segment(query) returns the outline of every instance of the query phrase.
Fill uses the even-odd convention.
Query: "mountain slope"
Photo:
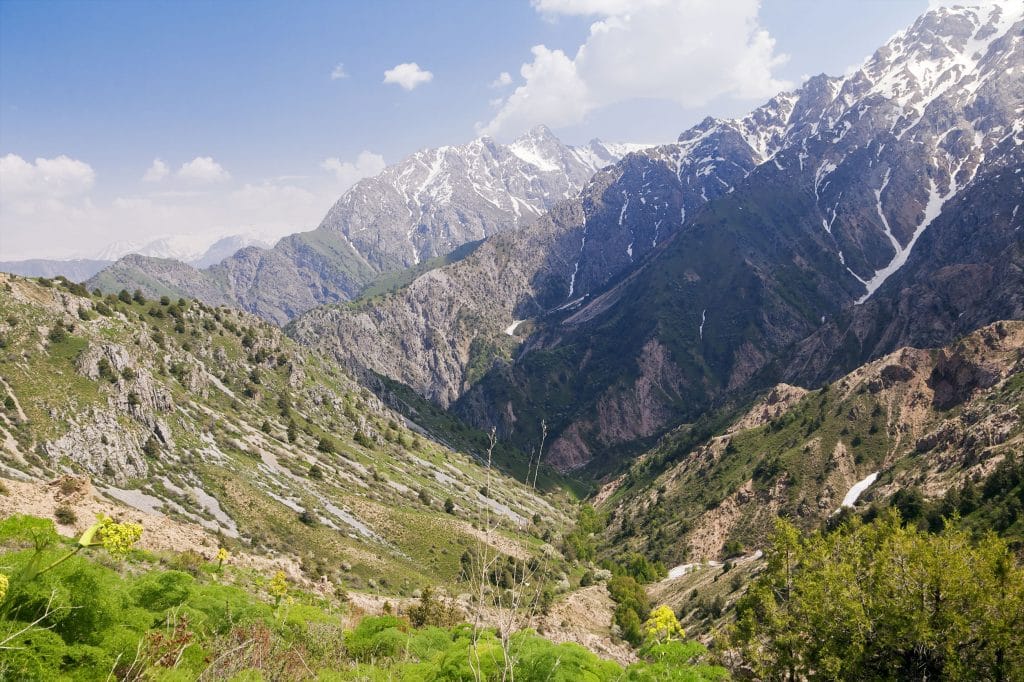
[[[251,553],[295,558],[311,579],[325,573],[356,588],[377,586],[392,594],[410,590],[410,585],[459,583],[461,553],[484,540],[500,553],[524,560],[545,550],[540,536],[550,523],[565,523],[559,496],[542,496],[474,459],[433,442],[423,430],[393,413],[332,364],[292,343],[275,328],[241,312],[184,301],[124,302],[87,296],[79,287],[59,283],[48,286],[0,274],[0,476],[46,482],[63,473],[86,478],[107,498],[215,533]],[[485,538],[479,528],[486,522],[499,528]],[[445,498],[454,500],[450,514],[444,509]]]
[[[581,148],[565,146],[543,125],[506,146],[484,137],[462,146],[449,146],[421,151],[352,186],[332,207],[316,230],[289,235],[270,249],[246,248],[206,269],[174,268],[172,274],[165,263],[138,257],[123,258],[89,282],[105,291],[140,288],[154,294],[160,285],[211,302],[227,302],[281,325],[315,306],[352,299],[379,274],[414,266],[425,260],[446,255],[464,244],[527,224],[562,199],[574,195],[598,168],[617,161],[623,153],[640,145],[606,145],[596,140]]]
[[[863,366],[819,390],[810,392],[781,383],[727,428],[693,445],[687,427],[673,432],[598,495],[614,518],[605,538],[620,551],[635,549],[671,564],[721,558],[725,546],[762,550],[776,516],[788,517],[804,529],[815,529],[843,506],[883,501],[915,490],[933,500],[967,482],[982,483],[1001,461],[1020,453],[1024,438],[1024,357],[1024,322],[1010,321],[992,324],[945,348],[935,350],[901,349]]]
[[[684,216],[695,213],[705,202],[725,194],[758,164],[759,154],[746,144],[735,123],[708,119],[673,144],[633,153],[613,167],[597,172],[577,198],[562,202],[538,220],[522,228],[487,239],[472,254],[456,264],[424,274],[401,289],[380,298],[311,311],[294,322],[288,333],[348,363],[368,368],[402,382],[445,406],[453,403],[487,370],[495,356],[510,358],[526,328],[548,315],[557,317],[639,263],[678,229]]]
[[[542,418],[552,427],[551,461],[560,467],[607,466],[674,424],[695,418],[710,408],[767,389],[781,377],[812,381],[847,370],[904,344],[941,344],[995,319],[1020,317],[1020,214],[1024,73],[1014,66],[1024,60],[1022,9],[1011,6],[935,10],[926,14],[846,78],[817,77],[738,121],[705,121],[674,145],[637,153],[596,176],[576,201],[565,202],[529,228],[486,243],[463,262],[421,278],[396,295],[356,310],[315,311],[295,324],[296,337],[407,383],[481,425],[496,423],[506,432],[534,439]],[[505,330],[528,336],[522,346],[501,341]]]

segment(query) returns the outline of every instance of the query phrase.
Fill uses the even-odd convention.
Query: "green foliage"
[[[961,517],[954,522],[978,534],[991,530],[1004,537],[1014,550],[1024,549],[1024,460],[1010,452],[991,472],[986,478],[977,484],[969,479],[962,486],[949,488],[942,498],[926,499],[920,490],[915,488],[901,489],[890,498],[889,505],[897,510],[904,521],[916,524],[919,529],[940,532],[952,518]],[[865,513],[865,520],[872,520],[880,511],[879,507],[872,507]]]
[[[635,552],[629,552],[617,561],[602,561],[602,566],[608,569],[615,575],[623,575],[633,577],[639,584],[647,584],[661,580],[667,576],[667,569],[663,562],[649,560],[642,554]]]
[[[190,595],[195,579],[189,574],[177,571],[146,573],[137,579],[129,590],[135,604],[153,611],[159,611],[180,605],[186,601]]]
[[[613,623],[620,628],[623,639],[637,647],[643,640],[644,636],[641,623],[649,617],[651,608],[648,596],[642,585],[629,575],[616,575],[608,583],[608,591],[616,606],[613,616]]]
[[[767,569],[737,605],[738,621],[731,639],[758,676],[767,678],[846,679],[1024,679],[1024,641],[1018,636],[1024,626],[1024,574],[1004,542],[990,533],[974,544],[968,534],[951,526],[938,534],[928,534],[904,525],[896,512],[888,512],[868,525],[855,521],[830,534],[801,538],[793,527],[780,521],[767,556]]]
[[[0,603],[10,607],[0,620],[0,640],[5,648],[0,656],[0,678],[21,680],[108,679],[112,670],[118,679],[189,680],[199,679],[442,680],[506,679],[575,681],[650,680],[719,680],[721,670],[699,662],[705,651],[699,644],[672,640],[643,648],[644,660],[625,670],[574,643],[555,644],[526,629],[503,640],[494,631],[456,624],[462,616],[427,589],[405,618],[390,615],[365,617],[350,631],[342,633],[338,613],[324,602],[291,587],[280,573],[258,590],[219,582],[240,577],[231,570],[191,574],[135,563],[100,565],[85,554],[75,554],[28,583],[16,585]],[[26,565],[51,562],[63,555],[51,521],[16,515],[0,523],[0,544],[10,550],[0,556],[0,564],[18,576]],[[635,600],[635,586],[622,592]]]
[[[604,515],[599,513],[592,505],[584,504],[580,509],[575,526],[571,532],[565,536],[563,543],[563,552],[569,560],[590,561],[595,557],[597,546],[595,535],[604,527],[606,520]]]
[[[707,649],[697,641],[666,640],[666,641],[647,641],[639,652],[645,663],[634,664],[627,669],[626,680],[641,682],[697,682],[727,680],[730,675],[725,668],[701,662],[707,655]]]
[[[48,334],[48,338],[52,343],[57,344],[64,342],[68,336],[66,329],[62,324],[58,323],[52,327]]]
[[[408,615],[410,623],[416,627],[432,626],[445,627],[450,627],[461,621],[461,614],[453,603],[444,601],[436,596],[429,586],[424,588],[418,604],[408,608]]]
[[[157,456],[160,451],[160,444],[155,435],[150,435],[147,439],[143,447],[143,451],[146,456],[151,458]]]

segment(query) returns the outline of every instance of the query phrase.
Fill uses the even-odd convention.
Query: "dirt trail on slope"
[[[49,483],[14,480],[5,477],[1,480],[8,490],[7,495],[0,495],[0,519],[15,514],[24,514],[53,519],[59,533],[63,535],[77,537],[94,523],[98,514],[105,514],[117,520],[140,523],[145,528],[137,547],[151,551],[194,551],[212,562],[219,547],[214,537],[197,526],[180,522],[157,513],[149,513],[109,500],[98,493],[86,478],[70,479],[77,482],[78,489],[67,493],[62,492],[61,478]],[[236,566],[250,567],[268,574],[281,569],[293,580],[305,583],[298,562],[290,557],[269,558],[234,551],[231,561]],[[55,517],[56,508],[63,504],[70,506],[76,514],[76,520],[70,524],[60,524]]]

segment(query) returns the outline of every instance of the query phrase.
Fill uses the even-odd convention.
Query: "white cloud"
[[[539,45],[532,48],[533,59],[519,69],[526,83],[516,88],[490,122],[479,128],[485,134],[513,135],[542,122],[555,127],[578,123],[594,110],[619,102],[643,98],[672,100],[687,108],[702,106],[721,95],[753,99],[771,96],[791,85],[775,78],[772,71],[786,59],[774,53],[774,39],[758,25],[759,0],[533,0],[534,7],[547,16],[568,15],[597,15],[587,38],[573,56]]]
[[[385,71],[384,76],[383,83],[388,84],[396,84],[408,91],[410,91],[421,84],[429,82],[434,78],[432,72],[422,69],[416,62],[398,64],[393,68]]]
[[[166,163],[157,157],[146,171],[142,179],[145,182],[159,182],[168,176],[170,171]]]
[[[658,0],[532,0],[531,5],[542,13],[549,16],[560,15],[610,15],[623,14],[640,9],[646,6],[658,4]]]
[[[321,164],[321,168],[333,174],[337,183],[335,187],[337,191],[342,192],[346,190],[362,178],[373,176],[378,174],[385,168],[386,164],[383,157],[377,154],[363,150],[354,162],[344,161],[336,157],[327,158]]]
[[[181,166],[177,173],[178,178],[197,183],[213,183],[222,182],[230,179],[230,174],[218,163],[211,157],[197,157]]]
[[[330,80],[337,80],[346,78],[350,75],[345,71],[343,63],[338,63],[333,69],[330,75]]]
[[[8,154],[0,158],[0,197],[4,201],[37,198],[56,199],[74,196],[88,191],[95,182],[95,172],[89,164],[63,155],[50,159],[38,158],[32,163],[15,154]]]
[[[173,186],[166,183],[143,185],[147,190],[105,198],[94,181],[94,173],[88,164],[63,157],[30,163],[12,154],[0,160],[0,260],[94,256],[116,241],[142,244],[167,235],[257,235],[269,244],[284,235],[314,229],[343,192],[361,178],[381,172],[386,163],[380,155],[365,150],[350,160],[331,158],[322,162],[321,168],[298,169],[301,173],[243,182]],[[227,179],[227,174],[213,160],[200,158],[184,165],[195,176]]]
[[[578,73],[576,63],[560,50],[550,50],[541,44],[532,48],[533,61],[522,65],[521,74],[527,83],[517,88],[506,100],[490,124],[482,130],[486,134],[505,132],[513,134],[542,122],[554,128],[578,122],[593,108],[587,86]]]
[[[933,10],[942,7],[962,6],[969,7],[988,7],[1000,5],[1007,6],[1010,4],[1007,0],[928,0],[928,9]]]
[[[494,88],[500,88],[508,86],[512,83],[512,79],[511,75],[507,72],[503,71],[499,75],[495,80],[491,82],[489,87]]]

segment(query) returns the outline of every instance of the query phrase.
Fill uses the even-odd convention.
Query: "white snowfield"
[[[853,507],[856,502],[864,491],[874,483],[878,476],[879,472],[874,472],[869,475],[852,486],[843,499],[840,508],[847,507]]]
[[[665,581],[673,580],[681,577],[700,567],[719,568],[723,566],[722,562],[711,560],[704,562],[699,562],[683,564],[674,567],[669,570]],[[734,564],[740,564],[758,560],[763,556],[762,550],[757,550],[751,554],[741,557],[732,560]]]
[[[519,325],[526,320],[514,320],[511,325],[508,326],[504,331],[505,335],[513,336],[515,335],[515,331]]]

